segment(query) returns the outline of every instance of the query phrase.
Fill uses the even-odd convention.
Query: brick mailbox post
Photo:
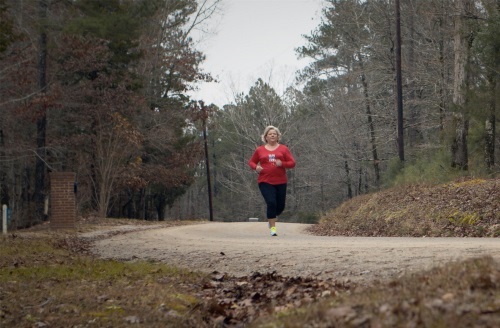
[[[76,219],[76,206],[75,173],[71,172],[50,172],[50,180],[50,225],[51,229],[75,229]]]

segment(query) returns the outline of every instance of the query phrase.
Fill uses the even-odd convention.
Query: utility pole
[[[208,117],[208,112],[206,107],[202,105],[201,109],[204,111],[202,118],[203,132],[204,143],[205,157],[206,166],[207,182],[208,193],[209,207],[209,220],[213,222],[213,211],[212,196],[211,179],[210,175],[209,156],[208,152],[207,133],[206,120]]]
[[[404,163],[404,133],[403,114],[402,83],[401,60],[401,35],[400,12],[400,0],[395,0],[396,31],[396,72],[397,114],[397,136],[398,152],[400,161]]]

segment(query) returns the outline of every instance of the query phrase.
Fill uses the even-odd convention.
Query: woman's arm
[[[296,164],[295,160],[288,147],[285,147],[285,149],[283,153],[283,157],[282,166],[285,168],[289,169],[294,168]]]
[[[258,149],[257,149],[252,156],[248,162],[248,164],[252,170],[256,170],[257,166],[259,162],[259,158]]]

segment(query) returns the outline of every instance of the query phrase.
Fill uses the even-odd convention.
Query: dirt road
[[[304,231],[307,225],[278,222],[278,237],[269,237],[267,223],[261,222],[217,223],[212,222],[200,224],[130,232],[95,241],[93,251],[103,257],[123,260],[146,259],[153,259],[187,268],[209,272],[216,271],[236,276],[242,276],[257,272],[265,273],[274,271],[283,276],[312,276],[320,278],[332,277],[340,280],[349,279],[356,282],[367,283],[374,279],[384,279],[466,258],[490,255],[500,261],[500,238],[405,238],[383,237],[320,237],[311,235]]]

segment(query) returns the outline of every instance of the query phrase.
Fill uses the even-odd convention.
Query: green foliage
[[[296,223],[312,224],[316,224],[318,223],[320,219],[320,215],[319,213],[311,212],[306,212],[304,211],[294,212],[292,216],[290,212],[285,211],[279,218],[284,220],[282,221]]]
[[[138,280],[142,278],[168,275],[176,276],[188,274],[187,272],[171,266],[146,262],[123,263],[125,262],[98,260],[83,256],[72,256],[67,250],[60,248],[67,242],[54,235],[51,240],[44,238],[4,240],[0,244],[1,267],[0,272],[0,282],[8,282],[14,275],[17,280],[43,281],[48,280],[79,280],[83,279],[100,280],[115,280],[119,279]],[[52,261],[59,262],[58,265],[53,265]],[[23,265],[28,263],[32,265]]]
[[[486,177],[489,173],[486,167],[485,160],[485,124],[486,118],[480,119],[472,119],[470,123],[468,143],[469,159],[469,174],[472,176],[481,176]]]
[[[495,73],[495,68],[498,68],[500,64],[500,59],[498,55],[500,52],[500,35],[498,32],[500,29],[500,11],[498,8],[498,4],[493,3],[489,6],[485,6],[489,14],[485,24],[482,25],[474,44],[478,55],[485,64],[485,68],[489,77],[491,74],[499,74],[498,71]]]
[[[13,30],[13,24],[12,20],[8,16],[8,11],[7,13],[8,8],[6,4],[5,5],[5,0],[0,0],[0,54],[6,50],[10,44],[14,42],[17,38],[17,36]]]
[[[449,222],[455,225],[461,226],[462,225],[474,225],[481,219],[477,213],[472,213],[457,211],[453,212],[455,213],[450,214],[448,218]]]
[[[122,67],[139,58],[139,52],[130,50],[136,47],[141,25],[141,19],[135,16],[136,5],[131,1],[125,1],[109,0],[103,1],[82,0],[76,1],[75,6],[80,9],[83,15],[69,22],[65,30],[72,34],[84,36],[90,36],[109,41],[108,45],[113,54],[113,56],[110,62],[114,67]]]
[[[424,153],[414,158],[414,160],[403,163],[396,157],[389,160],[387,169],[383,175],[383,180],[386,187],[409,184],[422,183],[437,184],[453,180],[460,176],[467,174],[458,170],[456,170],[450,167],[450,154],[446,149],[442,149],[435,152]]]
[[[63,280],[84,279],[100,280],[137,279],[156,273],[167,274],[180,274],[179,270],[172,267],[165,266],[161,267],[145,262],[131,263],[127,263],[112,261],[106,261],[92,260],[85,258],[81,258],[74,262],[55,266],[46,266],[44,265],[32,267],[20,267],[14,270],[10,269],[0,270],[0,281],[6,282],[10,279],[13,273],[19,279],[23,280],[27,279],[35,281],[41,281],[49,279]]]
[[[392,158],[388,161],[387,166],[382,176],[383,182],[385,187],[390,187],[400,185],[423,183],[430,184],[437,184],[452,181],[458,178],[471,176],[478,177],[486,177],[490,176],[490,172],[486,169],[484,158],[484,127],[477,120],[472,120],[470,129],[468,142],[469,154],[469,170],[465,172],[451,167],[450,164],[450,151],[444,147],[434,152],[427,151],[416,154],[403,164],[397,157]]]
[[[282,100],[271,86],[259,78],[256,82],[254,86],[251,87],[247,96],[246,95],[241,105],[254,122],[264,127],[268,125],[275,125],[282,128],[282,123],[287,115],[286,109],[283,104]]]
[[[398,157],[394,157],[388,160],[387,167],[382,176],[383,183],[387,186],[390,186],[395,184],[394,182],[397,177],[401,175],[403,170],[405,166],[404,163],[402,163]]]

